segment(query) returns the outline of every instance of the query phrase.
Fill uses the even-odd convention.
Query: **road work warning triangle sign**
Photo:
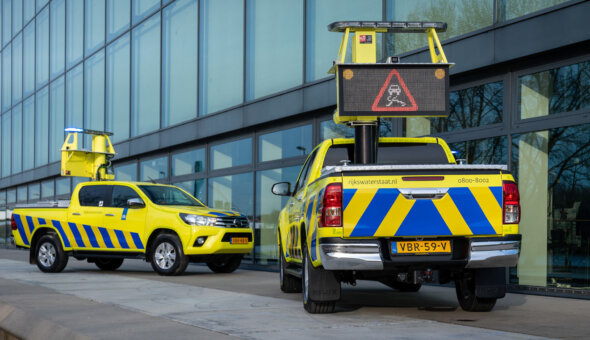
[[[379,93],[375,99],[372,106],[372,111],[418,111],[418,107],[412,95],[408,89],[404,81],[399,74],[397,70],[393,69],[389,74],[381,88]]]

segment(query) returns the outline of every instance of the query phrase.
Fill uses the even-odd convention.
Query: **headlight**
[[[181,213],[180,218],[186,223],[190,225],[199,226],[214,226],[218,218],[214,217],[203,216],[201,215],[187,214]]]

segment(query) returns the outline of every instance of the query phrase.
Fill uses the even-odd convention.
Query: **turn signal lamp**
[[[320,227],[342,227],[342,184],[338,183],[334,183],[328,185],[325,190],[321,203],[321,208]]]
[[[516,183],[511,181],[503,181],[503,224],[515,224],[519,223],[520,219],[520,199],[518,187]]]

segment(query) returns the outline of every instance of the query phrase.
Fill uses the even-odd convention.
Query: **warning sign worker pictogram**
[[[418,111],[418,107],[412,95],[408,89],[404,81],[400,76],[398,71],[394,69],[389,74],[373,103],[372,108],[373,111]]]

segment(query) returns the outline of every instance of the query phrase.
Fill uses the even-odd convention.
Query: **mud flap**
[[[310,284],[309,287],[309,296],[310,300],[319,302],[324,301],[336,301],[340,299],[341,287],[340,282],[336,279],[334,272],[310,266],[309,275]]]
[[[479,298],[504,298],[506,291],[506,268],[482,268],[474,270],[475,280],[475,295]]]

